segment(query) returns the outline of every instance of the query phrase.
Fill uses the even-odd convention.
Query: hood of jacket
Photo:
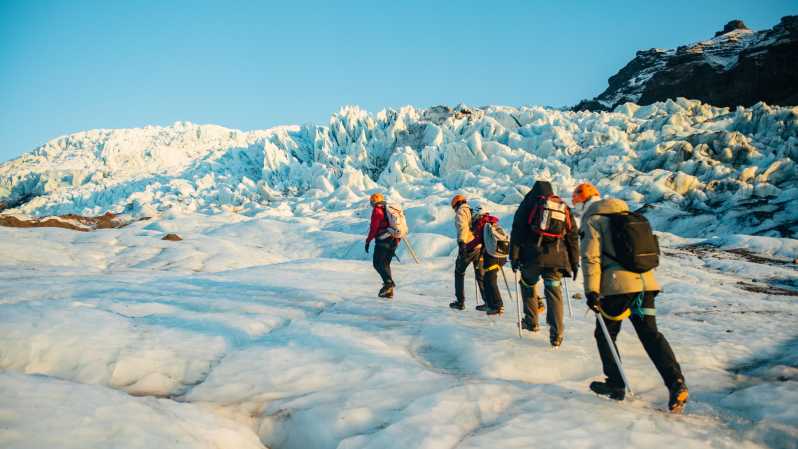
[[[529,193],[525,196],[527,197],[536,198],[542,196],[554,195],[553,190],[550,182],[546,181],[536,181]]]
[[[614,198],[605,198],[597,201],[591,204],[584,215],[584,219],[597,214],[610,214],[628,212],[629,210],[627,203],[622,200]]]

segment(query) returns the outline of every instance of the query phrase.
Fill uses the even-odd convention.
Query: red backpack
[[[483,234],[484,228],[487,223],[498,223],[498,218],[492,216],[488,214],[482,214],[472,218],[471,230],[475,237],[467,246],[471,248],[475,247],[483,243]]]
[[[570,213],[568,208],[561,198],[555,195],[538,196],[537,202],[530,212],[528,219],[528,224],[533,234],[538,236],[537,243],[539,247],[544,242],[550,242],[563,239],[566,233],[572,229],[572,223]]]
[[[509,236],[500,225],[498,217],[487,214],[483,214],[476,219],[472,227],[475,237],[474,242],[479,242],[473,245],[482,244],[485,252],[492,257],[501,258],[506,258],[509,254]]]

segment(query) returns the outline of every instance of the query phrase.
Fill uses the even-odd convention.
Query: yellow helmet
[[[586,202],[592,197],[600,195],[598,190],[592,183],[586,182],[587,183],[582,183],[577,186],[572,195],[572,201],[574,205],[581,203]]]
[[[455,194],[451,201],[451,206],[453,209],[457,207],[460,203],[465,202],[466,202],[466,200],[465,196],[460,194]]]
[[[384,197],[381,193],[377,192],[377,193],[372,194],[369,199],[370,203],[372,206],[376,204],[384,201]]]

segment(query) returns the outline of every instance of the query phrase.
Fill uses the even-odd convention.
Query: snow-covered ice
[[[361,243],[368,211],[363,208],[314,213],[302,218],[268,209],[251,216],[232,213],[209,215],[171,213],[124,228],[83,233],[60,229],[0,229],[0,278],[5,286],[0,307],[0,446],[11,448],[66,447],[370,448],[673,447],[795,447],[798,440],[796,349],[798,310],[794,297],[748,290],[738,283],[798,281],[795,265],[749,262],[723,250],[734,245],[768,256],[793,257],[795,245],[790,239],[740,237],[705,244],[706,254],[691,249],[705,241],[662,234],[666,254],[659,272],[665,291],[658,298],[660,328],[671,341],[693,394],[685,416],[677,417],[662,412],[668,394],[628,324],[618,341],[637,399],[618,404],[589,393],[587,384],[601,375],[591,321],[581,300],[575,301],[576,320],[566,320],[566,341],[560,350],[551,350],[544,332],[517,337],[512,301],[505,296],[508,313],[494,320],[476,312],[471,291],[466,312],[454,312],[446,306],[453,296],[451,209],[420,200],[406,204],[421,265],[415,265],[400,251],[401,263],[394,263],[398,289],[393,302],[375,298],[379,283]],[[179,243],[159,240],[165,232],[177,232],[185,239]],[[507,227],[512,207],[495,207]],[[571,293],[580,292],[580,282],[567,284]]]
[[[87,384],[80,384],[37,375],[25,375],[0,372],[0,393],[3,399],[0,403],[0,446],[7,448],[122,448],[212,448],[231,447],[246,449],[255,449],[263,447],[251,427],[190,404],[155,398],[136,398],[115,390]]]

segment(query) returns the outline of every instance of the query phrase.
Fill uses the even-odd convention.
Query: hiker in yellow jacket
[[[482,245],[480,241],[476,239],[472,231],[472,212],[464,195],[456,194],[451,201],[451,206],[455,212],[455,229],[458,247],[458,253],[455,265],[455,301],[449,304],[452,309],[461,310],[465,309],[465,272],[469,265],[473,265],[474,273],[480,294],[483,292],[483,276],[480,267]]]
[[[619,214],[629,214],[628,205],[622,200],[610,198],[601,199],[598,191],[592,184],[584,183],[576,188],[572,196],[574,207],[583,210],[580,229],[581,243],[580,247],[584,286],[588,307],[600,314],[605,323],[614,345],[624,319],[629,318],[645,350],[657,369],[670,393],[669,409],[674,412],[681,412],[688,398],[688,392],[681,369],[667,340],[657,329],[656,320],[655,298],[661,289],[652,270],[639,273],[627,270],[619,261],[613,242],[610,215]],[[625,385],[618,367],[613,359],[610,347],[600,328],[597,316],[595,335],[606,381],[602,382],[592,382],[589,387],[594,392],[618,400],[623,400],[625,395]]]

